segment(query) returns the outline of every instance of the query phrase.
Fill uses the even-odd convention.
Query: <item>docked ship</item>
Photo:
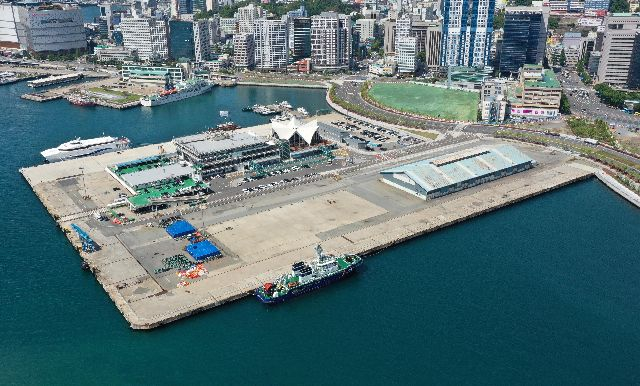
[[[141,105],[149,107],[161,105],[182,100],[203,94],[212,89],[214,85],[207,81],[199,79],[193,79],[178,83],[174,86],[169,87],[160,93],[149,96],[142,97],[140,100]]]
[[[282,302],[286,300],[303,294],[325,286],[333,282],[341,279],[354,272],[357,267],[362,263],[362,259],[356,255],[350,254],[338,256],[323,253],[322,247],[319,244],[315,249],[317,258],[308,264],[304,262],[297,262],[292,265],[292,271],[279,277],[275,281],[266,283],[254,291],[256,295],[261,302],[269,304]]]
[[[96,105],[95,101],[89,98],[80,96],[73,96],[68,98],[68,101],[72,104],[76,106],[91,107]]]
[[[231,131],[236,130],[241,128],[241,127],[233,122],[229,121],[224,123],[219,124],[214,128],[209,129],[210,132],[221,131]]]
[[[130,144],[129,139],[124,137],[117,138],[109,136],[83,140],[79,138],[62,144],[58,147],[46,150],[40,153],[49,162],[55,162],[89,156],[97,155],[111,152],[124,150],[128,148]]]

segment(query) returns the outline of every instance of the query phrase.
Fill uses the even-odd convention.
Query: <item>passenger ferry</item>
[[[83,140],[79,138],[62,144],[55,148],[45,150],[40,154],[50,163],[66,160],[118,151],[124,150],[128,148],[130,144],[129,139],[124,137],[117,138],[109,136]]]
[[[207,81],[199,79],[194,79],[178,83],[173,87],[167,89],[158,94],[143,97],[139,100],[142,106],[151,107],[161,105],[186,99],[191,97],[200,95],[205,93],[212,89],[213,84]]]

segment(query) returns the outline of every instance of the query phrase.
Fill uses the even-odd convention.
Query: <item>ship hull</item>
[[[267,297],[260,291],[256,291],[256,296],[263,304],[272,304],[281,303],[287,300],[307,293],[326,286],[334,282],[342,279],[354,273],[361,263],[352,265],[344,269],[322,278],[309,283],[304,284],[292,289],[284,295],[275,298]]]
[[[204,94],[212,89],[214,85],[210,85],[204,86],[200,89],[196,91],[187,92],[171,94],[171,95],[153,100],[149,99],[141,98],[140,102],[142,106],[148,107],[152,107],[162,105],[169,103],[175,102],[193,97]]]
[[[53,163],[73,159],[98,155],[125,150],[129,148],[128,139],[127,142],[116,142],[108,144],[95,146],[94,147],[68,151],[60,151],[56,148],[43,151],[41,155],[45,158],[46,162]]]

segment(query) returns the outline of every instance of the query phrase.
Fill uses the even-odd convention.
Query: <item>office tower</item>
[[[298,60],[304,58],[309,58],[311,55],[311,19],[307,17],[298,17],[293,19],[292,28],[289,32],[289,35],[292,36],[292,43],[291,47],[293,59]]]
[[[611,14],[605,18],[605,29],[602,46],[602,54],[598,68],[598,81],[610,84],[613,86],[625,88],[636,86],[633,81],[636,77],[635,71],[636,69],[635,62],[640,54],[637,43],[640,23],[640,14]]]
[[[364,43],[375,38],[376,24],[376,19],[358,19],[356,22],[356,28],[359,33],[359,39],[360,43]]]
[[[441,66],[482,66],[489,65],[489,55],[492,43],[493,23],[495,0],[443,0],[443,32],[441,54]]]
[[[396,37],[395,58],[396,56],[397,69],[399,73],[415,73],[417,66],[417,40],[415,37],[405,36]]]
[[[504,31],[500,53],[499,71],[504,74],[510,73],[516,74],[524,64],[542,64],[546,48],[546,41],[548,12],[541,7],[506,7],[505,12],[505,18]]]
[[[442,25],[440,21],[436,20],[431,21],[413,20],[410,32],[410,36],[415,37],[416,39],[418,53],[424,52],[425,56],[425,67],[430,70],[436,70],[440,64],[440,48],[442,36]]]
[[[174,20],[169,20],[169,54],[171,59],[176,60],[185,59],[192,60],[195,58],[194,39],[194,23],[190,21]]]
[[[87,45],[82,13],[79,7],[75,6],[58,4],[44,4],[39,6],[29,7],[19,7],[18,12],[20,23],[20,27],[23,31],[17,31],[21,46],[31,52],[42,54],[52,52],[85,52]]]

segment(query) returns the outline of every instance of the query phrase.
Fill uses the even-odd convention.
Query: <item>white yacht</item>
[[[130,143],[129,139],[124,137],[117,138],[109,136],[83,140],[79,138],[62,144],[58,147],[46,150],[40,153],[49,162],[56,162],[71,159],[95,155],[128,149]]]
[[[195,79],[177,83],[175,87],[165,90],[159,94],[142,97],[140,100],[141,105],[149,107],[155,106],[182,100],[195,96],[203,94],[208,91],[213,87],[213,84],[207,81],[199,79]]]

